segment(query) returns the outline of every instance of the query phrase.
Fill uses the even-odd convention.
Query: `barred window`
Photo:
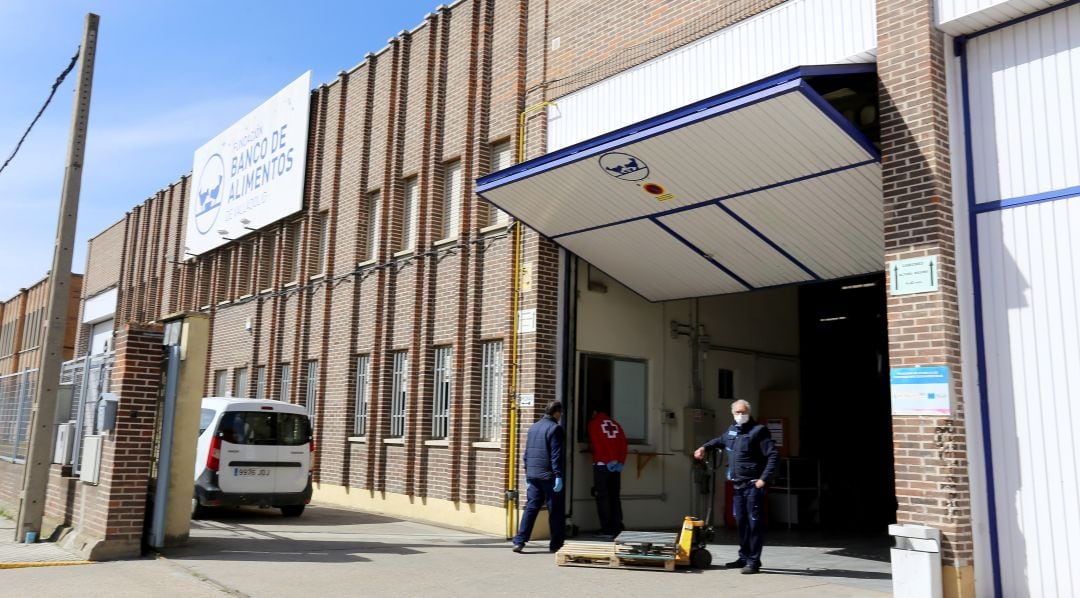
[[[272,288],[273,284],[273,273],[276,243],[276,237],[269,235],[265,235],[261,240],[258,290],[266,290]]]
[[[441,238],[446,239],[457,238],[459,234],[460,222],[461,197],[463,192],[462,181],[462,169],[460,159],[444,165],[444,193]]]
[[[368,427],[369,387],[369,377],[370,355],[362,355],[357,358],[356,375],[356,404],[354,433],[358,436],[366,436]]]
[[[303,225],[302,221],[296,221],[289,227],[290,255],[288,274],[287,278],[288,282],[294,282],[298,281],[300,276],[301,260],[302,255],[301,251],[302,247],[302,229]]]
[[[252,269],[255,247],[255,243],[251,241],[247,241],[240,244],[237,248],[236,256],[237,258],[236,268],[237,272],[236,293],[239,296],[247,295],[252,293]]]
[[[234,388],[235,389],[234,396],[242,398],[247,398],[248,374],[248,369],[245,367],[235,369]]]
[[[451,393],[452,369],[452,347],[436,347],[434,367],[434,384],[432,418],[432,439],[444,439],[448,436]]]
[[[306,363],[307,367],[305,385],[305,404],[309,417],[314,418],[316,406],[316,402],[318,387],[318,382],[319,364],[318,360],[310,360]]]
[[[213,395],[219,397],[227,397],[227,370],[215,370]]]
[[[392,387],[391,400],[390,429],[390,437],[395,438],[404,437],[407,407],[407,383],[408,351],[399,351],[393,353]]]
[[[417,221],[419,206],[419,189],[417,177],[414,176],[405,181],[402,211],[402,224],[401,228],[402,234],[399,250],[403,251],[414,250],[416,245]]]
[[[226,249],[217,255],[217,275],[215,284],[216,286],[215,290],[214,301],[218,303],[226,301],[231,298],[230,288],[231,260],[231,253],[230,249]]]
[[[255,399],[266,399],[266,366],[257,366],[255,372],[256,379],[255,380]]]
[[[496,172],[510,167],[514,163],[511,142],[507,140],[492,146],[490,172]],[[488,217],[487,226],[504,225],[508,223],[509,217],[507,213],[493,205],[489,204],[487,213]]]
[[[481,426],[480,435],[482,441],[497,441],[500,437],[503,382],[503,341],[491,341],[483,343],[482,377],[481,386]]]
[[[282,363],[280,366],[280,379],[279,400],[285,403],[288,403],[290,398],[289,390],[291,379],[291,364],[287,363]]]

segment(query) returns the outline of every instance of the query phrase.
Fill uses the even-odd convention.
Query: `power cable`
[[[79,59],[81,48],[77,48],[75,55],[71,59],[69,65],[63,70],[54,83],[48,96],[41,108],[19,140],[16,146],[11,154],[0,167],[0,174],[5,169],[14,158],[34,126],[40,118],[53,98],[58,88],[62,84],[66,77],[73,69]]]

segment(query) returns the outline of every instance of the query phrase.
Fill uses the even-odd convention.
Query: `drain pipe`
[[[520,279],[523,233],[523,223],[517,219],[514,224],[512,274],[511,365],[509,395],[509,410],[508,447],[506,503],[506,538],[510,540],[516,532],[519,500],[516,475],[517,470],[518,418],[518,402],[519,338],[518,334],[520,295]],[[517,163],[524,162],[526,123],[529,114],[555,104],[553,101],[544,101],[522,111],[519,118]]]

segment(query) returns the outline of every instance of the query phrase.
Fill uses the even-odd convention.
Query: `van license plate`
[[[266,468],[258,468],[251,467],[247,468],[234,468],[234,477],[270,476],[270,469]]]

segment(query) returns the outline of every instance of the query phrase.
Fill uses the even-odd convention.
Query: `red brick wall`
[[[886,261],[936,254],[940,259],[940,289],[937,293],[888,298],[890,367],[948,365],[952,375],[953,410],[951,418],[893,417],[898,521],[919,523],[939,528],[943,531],[943,558],[946,565],[965,566],[972,560],[971,504],[967,473],[966,442],[960,363],[960,342],[949,152],[943,35],[933,27],[933,0],[881,0],[877,1],[883,182],[885,209]]]

